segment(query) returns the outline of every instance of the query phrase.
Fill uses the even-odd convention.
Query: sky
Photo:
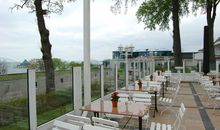
[[[161,31],[157,30],[151,31],[148,29],[144,29],[144,23],[139,23],[135,15],[135,14],[142,0],[141,0],[134,6],[129,6],[127,13],[125,14],[123,9],[121,14],[116,15],[110,11],[110,7],[115,3],[110,0],[93,0],[91,3],[91,59],[101,61],[105,59],[112,59],[112,51],[117,50],[119,45],[126,46],[134,45],[135,50],[142,50],[146,49],[155,50],[172,50],[172,25],[170,31]],[[37,26],[36,17],[34,13],[28,13],[29,9],[15,10],[11,11],[9,8],[13,6],[15,2],[19,2],[19,0],[10,1],[0,0],[0,49],[1,47],[0,57],[2,57],[18,61],[28,60],[42,57],[40,50],[41,46],[39,34]],[[61,15],[53,14],[46,18],[46,25],[50,32],[50,41],[52,45],[52,53],[53,57],[60,58],[67,61],[83,61],[83,0],[78,0],[73,3],[65,4],[64,9]],[[182,52],[196,52],[203,47],[203,28],[206,24],[206,15],[202,14],[199,12],[197,16],[191,15],[183,17],[180,24],[182,48]],[[214,39],[220,38],[220,30],[219,26],[220,22],[220,12],[218,7],[215,25],[215,30]]]

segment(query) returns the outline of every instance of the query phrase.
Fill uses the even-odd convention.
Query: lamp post
[[[125,55],[125,79],[126,89],[128,86],[128,55],[132,55],[132,54],[134,47],[132,45],[124,47],[120,45],[118,48],[119,51],[121,55]]]

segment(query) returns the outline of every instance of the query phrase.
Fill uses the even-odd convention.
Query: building
[[[218,38],[217,39],[214,43],[215,54],[216,60],[220,61],[220,37]],[[195,53],[194,57],[195,55],[195,60],[203,60],[203,49],[200,49],[200,51],[199,49],[197,53]]]
[[[168,50],[155,50],[151,51],[148,49],[144,49],[146,50],[142,50],[130,51],[128,53],[128,58],[136,58],[142,56],[146,56],[144,57],[149,56],[171,56],[173,55],[172,51]],[[113,51],[112,54],[112,59],[116,60],[120,60],[125,59],[125,51],[116,50],[118,51]]]

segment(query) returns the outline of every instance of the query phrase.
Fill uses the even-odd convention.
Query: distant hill
[[[0,58],[0,62],[13,63],[19,63],[19,62],[12,59],[1,57]]]
[[[95,60],[91,60],[91,64],[100,65],[102,64],[102,61]]]

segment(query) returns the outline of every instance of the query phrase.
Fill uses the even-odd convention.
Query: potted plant
[[[139,78],[138,82],[138,86],[140,91],[142,88],[142,82]]]
[[[150,75],[150,81],[153,81],[153,75]]]
[[[113,92],[111,95],[112,106],[115,107],[117,107],[118,99],[119,99],[118,92]]]
[[[158,75],[159,77],[160,75],[160,70],[157,71]]]

